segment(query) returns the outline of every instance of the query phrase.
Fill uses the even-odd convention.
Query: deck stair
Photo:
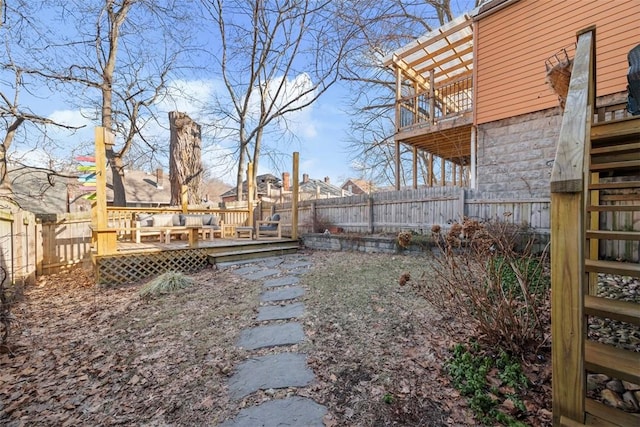
[[[606,241],[624,241],[636,246],[640,245],[640,232],[626,229],[600,230],[601,216],[608,215],[618,219],[640,211],[640,132],[640,117],[629,117],[623,119],[594,124],[591,128],[588,155],[585,230],[586,245],[585,250],[585,270],[589,283],[589,293],[584,295],[584,314],[591,317],[612,319],[640,326],[640,303],[605,298],[597,295],[598,275],[604,274],[622,276],[640,277],[640,264],[637,259],[623,260],[603,260],[601,244]],[[590,373],[599,373],[640,385],[640,353],[597,342],[586,340],[584,350],[584,368]],[[602,404],[586,397],[585,406],[588,419],[605,420],[620,425],[640,425],[640,417]],[[626,221],[612,221],[615,225]]]
[[[232,247],[209,248],[208,261],[210,265],[216,265],[221,263],[238,262],[260,258],[296,253],[299,249],[299,242],[296,240],[279,240],[275,241],[263,240],[249,240],[243,244],[237,244]]]
[[[631,384],[640,384],[640,352],[629,344],[607,337],[603,340],[590,332],[590,326],[603,321],[616,333],[622,328],[634,329],[640,327],[640,302],[631,293],[602,292],[604,284],[613,279],[617,286],[629,287],[631,283],[628,278],[640,278],[639,248],[640,235],[636,222],[640,211],[640,117],[632,117],[624,109],[605,120],[602,108],[595,109],[595,28],[589,28],[579,32],[571,79],[551,181],[552,358],[553,378],[553,426],[605,425],[610,426],[640,426],[640,414],[618,402],[609,405],[589,397],[586,385],[589,374],[602,374]],[[613,246],[625,247],[622,258],[612,259],[607,250]]]

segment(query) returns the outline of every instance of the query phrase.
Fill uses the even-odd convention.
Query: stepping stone
[[[283,288],[278,288],[271,290],[266,291],[262,293],[260,298],[261,302],[270,302],[288,300],[294,299],[304,295],[306,291],[302,288],[298,287],[287,287]]]
[[[278,269],[261,269],[261,270],[251,273],[243,275],[242,276],[247,279],[253,280],[257,280],[276,275],[281,273],[282,272]]]
[[[289,270],[292,270],[302,268],[310,268],[312,265],[312,263],[307,261],[294,261],[296,262],[281,264],[281,268]]]
[[[305,305],[299,301],[298,303],[282,305],[260,307],[256,321],[280,320],[300,317],[304,312]]]
[[[293,426],[324,427],[323,418],[327,412],[327,408],[309,399],[295,396],[288,398],[268,401],[257,406],[254,406],[241,410],[235,418],[221,424],[220,427],[270,427]]]
[[[262,269],[260,266],[255,265],[251,265],[249,266],[243,267],[236,270],[235,271],[234,273],[238,275],[244,275],[253,273]]]
[[[279,353],[281,354],[268,355],[249,359],[239,365],[235,373],[229,380],[229,388],[232,398],[239,399],[261,389],[274,389],[292,387],[304,387],[314,380],[315,376],[306,363],[306,355],[297,353]]]
[[[267,280],[263,283],[263,287],[265,288],[285,286],[297,284],[300,279],[295,276],[284,276],[276,278]]]
[[[239,339],[237,345],[246,349],[251,350],[267,347],[290,345],[298,343],[304,340],[304,334],[301,324],[294,322],[284,324],[261,326],[242,331]]]
[[[282,257],[272,257],[274,258],[267,259],[261,264],[265,266],[266,267],[273,268],[278,266],[284,262],[286,260]]]

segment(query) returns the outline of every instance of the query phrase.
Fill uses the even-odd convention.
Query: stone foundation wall
[[[562,120],[561,110],[557,108],[506,119],[478,126],[477,143],[477,189],[484,194],[492,194],[497,197],[531,198],[550,197],[549,182]]]

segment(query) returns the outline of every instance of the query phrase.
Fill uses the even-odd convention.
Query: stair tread
[[[632,212],[640,211],[640,205],[593,205],[587,207],[587,211],[623,212],[627,211]]]
[[[587,230],[586,235],[587,238],[609,240],[640,240],[640,231],[619,231],[597,230]]]
[[[629,426],[640,425],[640,414],[629,413],[609,406],[590,398],[585,398],[585,409],[588,415],[587,418],[587,425],[596,426],[604,426],[612,424],[618,426]],[[591,416],[597,418],[594,420],[590,420]]]
[[[640,187],[640,181],[620,181],[618,182],[613,182],[599,183],[589,184],[589,189],[595,190],[608,189],[614,189],[635,188]]]
[[[585,295],[585,302],[584,302],[586,314],[605,318],[605,317],[637,325],[640,325],[640,304],[632,302],[610,299],[589,295]]]
[[[591,129],[590,136],[592,142],[598,142],[606,140],[619,139],[628,139],[633,140],[633,138],[640,135],[640,117],[634,117],[630,117],[593,124]]]
[[[636,276],[640,275],[640,264],[636,263],[626,263],[614,261],[598,260],[585,259],[585,270],[588,272],[599,272],[603,273]]]
[[[585,369],[597,373],[603,373],[615,378],[628,381],[636,384],[640,383],[640,353],[619,349],[609,345],[587,340],[585,343]]]
[[[277,251],[287,249],[296,249],[300,247],[296,243],[295,245],[284,245],[278,246],[262,248],[254,248],[238,249],[230,251],[224,251],[222,252],[209,254],[210,257],[218,257],[223,256],[238,255],[250,253],[266,252],[273,251]]]
[[[628,151],[635,151],[640,150],[640,143],[633,142],[633,143],[622,144],[618,144],[605,146],[601,146],[596,148],[592,148],[590,151],[591,155],[611,154],[612,153]]]
[[[640,159],[638,160],[628,160],[614,161],[602,163],[591,163],[589,169],[592,171],[598,171],[619,169],[640,168]]]

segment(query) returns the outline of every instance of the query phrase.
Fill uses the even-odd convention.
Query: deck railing
[[[249,212],[248,208],[236,209],[219,209],[197,208],[189,208],[186,213],[180,207],[143,208],[137,207],[133,208],[125,207],[113,207],[107,207],[108,228],[116,228],[119,232],[119,237],[124,238],[131,237],[131,229],[135,227],[135,223],[139,214],[157,214],[162,213],[179,214],[183,213],[200,215],[211,214],[219,216],[223,223],[229,225],[246,225],[249,216]]]
[[[422,92],[400,99],[398,103],[400,123],[397,124],[400,129],[405,129],[417,126],[430,125],[442,120],[458,116],[472,111],[473,85],[472,78],[470,77],[435,87],[433,91],[428,91]]]

